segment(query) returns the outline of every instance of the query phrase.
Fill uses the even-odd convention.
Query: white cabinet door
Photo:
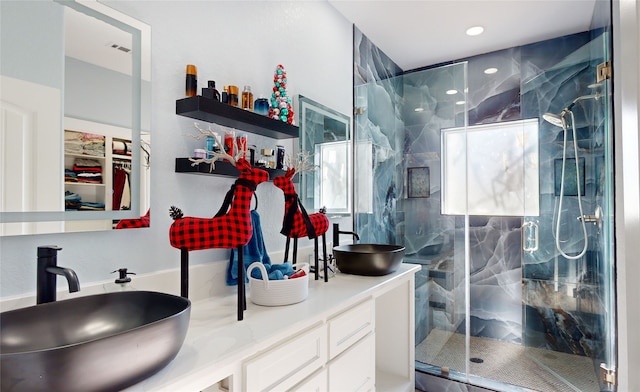
[[[303,380],[325,364],[327,360],[327,331],[325,323],[308,331],[296,336],[258,356],[246,362],[244,366],[244,390],[251,392],[264,391],[285,391]]]
[[[335,359],[331,361],[328,367],[329,371],[329,391],[334,392],[361,392],[375,390],[375,334],[371,333],[363,339],[347,350]]]
[[[289,391],[294,392],[329,392],[328,387],[328,373],[326,368],[324,368],[318,372],[294,387]]]
[[[375,309],[373,300],[368,300],[348,310],[329,320],[329,358],[332,359],[366,335],[373,331],[375,320]]]

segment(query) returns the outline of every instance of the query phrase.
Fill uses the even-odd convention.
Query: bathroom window
[[[315,164],[319,169],[316,171],[318,187],[317,191],[315,209],[326,207],[328,212],[337,213],[350,213],[350,169],[349,164],[350,140],[328,142],[315,145]]]
[[[466,127],[442,129],[441,134],[442,162],[442,191],[441,208],[443,214],[454,215],[504,216],[539,216],[539,174],[538,119],[525,120],[487,124]]]

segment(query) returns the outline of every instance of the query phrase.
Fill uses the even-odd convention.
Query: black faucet
[[[41,304],[56,301],[56,275],[64,276],[67,280],[70,293],[80,291],[80,285],[76,273],[71,269],[57,266],[57,252],[63,248],[53,245],[39,246],[37,250],[37,304]]]
[[[352,231],[340,231],[339,228],[339,224],[334,222],[333,227],[333,245],[334,247],[339,245],[339,235],[342,234],[349,234],[356,238],[357,241],[361,240],[360,239],[359,235],[356,233]]]

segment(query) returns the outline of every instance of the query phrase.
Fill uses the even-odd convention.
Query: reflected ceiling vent
[[[131,49],[124,46],[122,46],[116,43],[108,43],[107,46],[121,51],[125,53],[127,53],[131,52]]]

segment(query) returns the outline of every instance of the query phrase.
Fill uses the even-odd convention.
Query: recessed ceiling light
[[[465,101],[458,101],[454,104],[459,105],[463,105],[467,102]]]
[[[488,68],[484,70],[484,73],[487,74],[493,74],[497,72],[499,70],[496,68]]]
[[[454,95],[458,93],[458,91],[454,89],[449,89],[451,90],[447,90],[446,93],[448,95]]]
[[[416,112],[420,112],[424,111],[424,108],[420,107],[418,107],[413,110]]]
[[[475,26],[466,30],[466,34],[470,36],[476,36],[482,34],[484,30],[484,28],[480,26]]]

